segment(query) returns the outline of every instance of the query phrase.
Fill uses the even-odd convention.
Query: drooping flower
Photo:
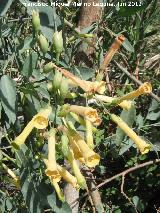
[[[59,199],[63,202],[65,201],[65,197],[59,186],[59,184],[53,179],[55,178],[50,177],[50,180],[55,189],[56,192]]]
[[[68,134],[69,139],[73,141],[72,142],[71,146],[72,144],[72,148],[74,153],[74,157],[75,159],[80,161],[82,163],[86,162],[85,161],[82,153],[76,142],[72,140],[70,137]]]
[[[67,135],[68,135],[71,146],[73,146],[73,148],[76,144],[77,146],[80,151],[80,152],[84,159],[85,163],[88,167],[94,167],[99,164],[100,158],[100,156],[91,149],[89,147],[84,140],[75,130],[71,129],[69,129],[67,133]],[[73,150],[74,152],[74,149]]]
[[[52,111],[52,108],[49,106],[48,106],[45,108],[40,110],[40,112],[32,118],[32,119],[27,125],[19,136],[17,136],[13,142],[12,143],[12,144],[15,149],[19,149],[21,145],[25,143],[26,139],[29,135],[33,129],[34,127],[38,129],[45,129],[48,125],[48,118]]]
[[[60,174],[65,181],[71,184],[74,188],[78,188],[77,181],[77,179],[72,175],[63,167],[57,164],[57,168]]]
[[[74,154],[72,148],[70,147],[68,154],[68,160],[70,165],[77,180],[78,185],[83,189],[85,189],[87,186],[86,181],[84,177],[81,172],[77,162],[74,157]]]
[[[126,134],[127,135],[131,138],[136,145],[138,149],[139,149],[142,154],[145,154],[149,152],[151,148],[151,145],[147,143],[142,139],[127,125],[120,117],[115,115],[116,114],[112,114],[110,115],[112,120],[123,130]]]
[[[49,133],[48,140],[48,157],[47,168],[45,172],[47,176],[52,177],[52,178],[55,182],[59,182],[61,178],[61,176],[58,171],[56,161],[56,156],[55,145],[56,141],[55,136],[56,132],[55,129],[51,129]]]

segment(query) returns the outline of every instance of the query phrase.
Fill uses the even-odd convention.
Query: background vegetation
[[[59,66],[66,68],[86,80],[95,78],[96,71],[100,66],[106,53],[117,35],[123,34],[127,39],[123,46],[110,63],[104,79],[107,83],[106,95],[113,96],[119,96],[138,88],[137,80],[151,82],[155,96],[143,96],[135,100],[135,107],[127,113],[114,106],[111,111],[119,115],[140,135],[153,145],[153,149],[148,154],[142,155],[135,149],[131,140],[110,121],[108,116],[100,111],[103,121],[94,136],[97,151],[101,157],[100,165],[91,171],[97,186],[107,179],[127,169],[152,160],[159,159],[160,143],[160,107],[158,99],[160,92],[160,57],[159,53],[160,47],[160,28],[159,4],[157,0],[144,0],[141,7],[105,7],[99,20],[81,31],[81,33],[96,33],[96,39],[90,41],[94,46],[94,54],[89,56],[90,64],[83,60],[76,62],[79,57],[79,48],[83,46],[83,50],[88,47],[90,40],[83,37],[77,32],[80,11],[80,7],[40,7],[24,6],[23,3],[28,3],[28,0],[1,0],[0,5],[0,100],[1,124],[0,139],[0,158],[1,164],[5,163],[10,168],[20,177],[21,189],[17,189],[5,169],[0,164],[0,212],[29,212],[33,213],[44,212],[71,212],[69,205],[59,201],[52,186],[44,175],[44,166],[41,155],[45,155],[47,148],[39,136],[31,135],[23,149],[15,153],[10,144],[13,139],[19,134],[40,108],[51,102],[54,110],[56,108],[55,95],[47,89],[47,83],[53,79],[53,73],[44,74],[43,65],[51,61],[56,62],[55,54],[51,49],[44,55],[40,50],[32,28],[31,18],[32,10],[36,9],[40,12],[41,26],[41,31],[48,40],[51,46],[53,33],[57,30],[63,30],[64,50],[60,58]],[[157,212],[160,205],[160,165],[153,162],[151,165],[143,167],[125,175],[124,186],[122,175],[99,188],[103,205],[106,213],[112,212],[116,213],[139,212],[144,212],[148,213]],[[92,206],[86,198],[81,198],[85,191],[81,190],[79,212],[93,212]],[[82,104],[82,99],[76,99],[75,103]],[[58,160],[62,163],[62,158],[59,153]],[[55,112],[50,119],[54,121]]]

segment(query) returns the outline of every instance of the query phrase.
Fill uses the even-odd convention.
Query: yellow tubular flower
[[[88,120],[86,118],[86,138],[87,146],[88,144],[89,148],[94,149],[93,136],[93,129],[92,131],[93,128],[92,123]]]
[[[95,125],[97,126],[100,125],[101,121],[100,117],[98,115],[97,110],[90,107],[86,107],[75,105],[70,105],[69,107],[69,111],[77,114],[83,116],[90,121]]]
[[[77,181],[77,179],[72,175],[63,167],[61,167],[61,166],[57,164],[57,168],[60,174],[65,181],[71,184],[74,188],[78,188]]]
[[[72,149],[70,147],[68,155],[68,160],[75,176],[77,180],[78,185],[83,189],[87,188],[87,185],[84,177],[81,172],[77,163],[74,157],[74,154]]]
[[[95,95],[96,99],[103,102],[110,103],[112,103],[115,99],[116,101],[116,98],[102,95]],[[122,102],[118,104],[121,108],[125,110],[129,110],[130,109],[132,105],[132,101],[129,101],[126,100],[122,101]]]
[[[35,126],[34,125],[34,120],[32,119],[27,125],[19,136],[18,135],[12,143],[12,145],[15,149],[19,149],[22,144],[24,144],[27,138]]]
[[[92,82],[83,80],[74,75],[68,71],[64,69],[60,68],[53,64],[54,67],[59,71],[66,77],[69,79],[70,79],[69,84],[72,86],[78,86],[82,88],[86,93],[92,93],[97,92],[101,94],[103,94],[105,90],[105,84],[107,84],[103,81],[99,82],[98,81]]]
[[[72,143],[71,143],[74,154],[74,157],[77,161],[78,159],[81,163],[85,163],[85,161],[83,157],[83,155],[80,149],[75,141],[71,139],[73,138],[70,137],[70,135],[68,135],[70,141],[72,141]]]
[[[73,151],[74,153],[74,157],[75,159],[80,161],[80,162],[84,163],[84,159],[80,149],[79,148],[77,144],[73,141],[72,146]],[[66,139],[64,134],[61,138],[61,141],[63,143],[62,146],[63,150],[63,154],[66,153],[65,156],[65,158],[68,154],[68,148],[69,148],[67,144],[67,147],[67,153],[65,149],[66,149],[64,146],[65,146]],[[70,139],[71,141],[70,135],[68,133],[67,127],[66,129],[64,126],[63,130],[67,135],[66,134],[67,139]],[[72,123],[70,122],[68,122],[69,127],[74,129],[74,127]],[[65,141],[62,140],[63,139],[65,138]]]
[[[56,132],[55,129],[51,129],[49,133],[48,140],[48,157],[47,168],[45,172],[47,176],[52,177],[53,180],[57,182],[59,182],[61,178],[61,176],[58,171],[56,161],[56,156],[55,145],[56,141],[55,136]]]
[[[141,95],[146,94],[150,94],[152,91],[152,87],[150,83],[148,82],[146,82],[142,84],[138,89],[127,94],[119,98],[118,98],[115,100],[117,104],[121,103],[122,101],[127,100],[133,99]]]
[[[127,134],[125,135],[128,135],[135,143],[137,147],[143,155],[144,154],[145,154],[149,152],[151,148],[151,145],[147,143],[143,140],[128,126],[120,117],[115,115],[116,114],[112,114],[110,115],[112,120]]]
[[[109,64],[115,54],[118,50],[122,44],[124,42],[125,38],[123,35],[119,35],[119,36],[115,38],[115,40],[109,49],[109,52],[108,50],[106,55],[105,55],[103,63],[101,67],[101,70],[105,70]]]
[[[88,147],[88,146],[83,139],[75,130],[71,129],[68,132],[69,140],[71,144],[71,146],[74,146],[74,144],[77,144],[78,147],[81,152],[82,156],[84,157],[85,163],[88,167],[94,167],[99,164],[100,158],[100,156]]]
[[[19,189],[20,189],[20,179],[11,169],[7,167],[7,164],[6,166],[3,162],[2,165],[3,167],[9,175],[13,178],[13,182],[15,186]]]
[[[63,202],[65,201],[65,199],[64,195],[59,186],[57,182],[51,177],[50,179],[52,184],[54,187],[56,192],[59,199]]]
[[[26,139],[29,135],[33,129],[34,127],[38,129],[45,129],[48,125],[48,117],[50,114],[52,110],[53,109],[49,106],[41,110],[38,114],[34,116],[30,122],[29,122],[20,135],[16,137],[14,141],[13,140],[12,144],[15,149],[19,149],[21,145],[25,143]]]

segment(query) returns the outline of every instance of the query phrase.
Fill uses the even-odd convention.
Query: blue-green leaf
[[[38,54],[34,52],[33,52],[30,54],[29,55],[26,59],[23,66],[22,73],[24,76],[28,77],[32,75],[32,73],[36,66],[38,58]]]
[[[16,93],[15,82],[7,75],[3,75],[0,81],[0,97],[2,104],[4,110],[9,119],[10,122],[15,123],[16,119]]]
[[[0,16],[4,16],[10,7],[13,1],[14,0],[1,0],[0,3]]]

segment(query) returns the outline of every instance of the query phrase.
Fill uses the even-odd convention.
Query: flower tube
[[[95,97],[97,100],[108,103],[111,103],[115,100],[117,99],[115,97],[111,97],[102,95],[97,95],[96,93]],[[125,110],[129,110],[131,108],[132,104],[132,102],[130,101],[125,100],[123,101],[122,102],[118,104],[121,108]]]
[[[45,172],[47,176],[52,177],[52,178],[55,182],[59,182],[61,178],[61,176],[58,171],[56,162],[55,143],[56,143],[55,134],[56,134],[55,129],[51,129],[49,133],[48,140],[48,159],[47,168]]]
[[[83,189],[87,188],[87,185],[84,177],[81,172],[77,162],[76,161],[74,157],[74,154],[72,148],[70,148],[68,154],[68,160],[75,176],[77,180],[78,185]]]
[[[85,142],[81,136],[74,130],[73,129],[69,129],[68,132],[69,142],[70,140],[71,146],[75,146],[73,145],[76,144],[81,152],[82,156],[84,157],[85,163],[88,167],[94,167],[99,164],[100,158],[100,156],[92,150],[89,147]]]
[[[78,189],[77,180],[74,176],[69,173],[65,168],[60,166],[60,165],[57,164],[57,168],[60,174],[64,180],[72,185],[73,187]]]
[[[49,105],[48,107],[41,110],[40,111],[37,115],[35,115],[32,119],[27,125],[19,136],[17,136],[13,142],[12,143],[12,144],[15,149],[19,149],[21,145],[25,143],[26,139],[29,135],[30,134],[34,127],[38,129],[45,129],[48,125],[48,118],[52,110],[52,109]]]
[[[58,164],[56,166],[59,173],[64,180],[72,185],[73,187],[78,189],[77,180],[74,176],[69,173],[66,169]],[[44,163],[45,163],[47,167],[48,165],[48,159],[44,159]],[[52,177],[51,176],[52,180],[54,180],[56,182],[54,178]]]
[[[19,136],[18,135],[12,143],[12,146],[16,149],[20,149],[20,146],[25,143],[26,139],[29,135],[35,126],[34,125],[34,120],[32,119],[27,125]]]
[[[133,99],[141,95],[146,94],[150,94],[152,91],[152,87],[150,83],[148,82],[146,82],[142,84],[138,89],[127,94],[119,98],[116,98],[114,102],[117,104],[120,104],[122,101],[127,100]]]
[[[51,177],[50,179],[52,184],[54,187],[56,192],[59,199],[63,202],[65,201],[65,198],[63,193],[60,188],[58,183]]]
[[[93,127],[92,123],[88,120],[86,118],[86,139],[87,145],[88,145],[90,149],[94,149],[93,136]]]
[[[70,105],[68,110],[71,112],[75,113],[79,115],[83,116],[90,121],[95,125],[98,126],[99,124],[100,126],[101,120],[98,115],[97,110],[90,107],[86,107],[75,105]]]
[[[117,36],[114,42],[111,46],[109,50],[105,56],[104,59],[101,69],[101,70],[105,70],[109,64],[115,54],[119,49],[123,42],[124,42],[125,38],[123,35],[119,35],[118,38]]]
[[[98,81],[93,82],[89,81],[86,81],[81,79],[74,75],[70,72],[64,69],[60,68],[53,64],[54,67],[59,71],[66,77],[69,79],[70,79],[69,84],[71,84],[73,86],[78,86],[82,88],[86,93],[93,93],[97,92],[101,94],[103,94],[105,90],[105,84],[107,84],[103,81],[98,82]]]
[[[68,140],[69,135],[67,138],[67,135],[63,134],[61,138],[62,148],[63,155],[66,157],[68,156],[69,146],[68,147],[69,138]],[[72,147],[74,153],[74,157],[75,159],[80,161],[80,162],[84,163],[84,159],[82,154],[77,144],[75,142],[74,144],[73,142]],[[63,127],[63,131],[67,134],[68,131],[67,128]]]
[[[112,114],[110,115],[112,120],[123,130],[126,134],[127,135],[131,138],[136,145],[138,149],[139,149],[142,154],[145,154],[149,152],[151,148],[151,145],[147,143],[142,139],[127,125],[120,117],[115,115],[116,114]]]
[[[71,139],[71,138],[68,134],[69,140],[72,140],[72,147],[74,153],[74,157],[75,159],[80,161],[81,163],[85,163],[85,161],[82,153],[76,142]]]

